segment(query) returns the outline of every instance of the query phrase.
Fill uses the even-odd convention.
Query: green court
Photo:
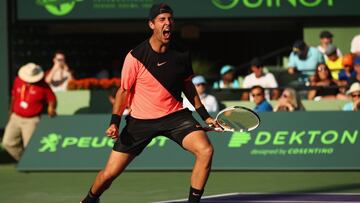
[[[360,193],[360,171],[230,171],[214,171],[211,175],[206,189],[205,196],[218,194],[238,192],[245,193],[257,193],[261,192],[268,193]],[[41,172],[25,173],[17,172],[14,164],[2,164],[0,167],[0,199],[2,203],[28,203],[26,202],[49,203],[79,202],[81,198],[87,191],[96,173],[94,172]],[[188,192],[190,171],[178,171],[168,172],[163,171],[153,172],[144,171],[146,172],[126,172],[119,177],[113,184],[111,188],[103,195],[102,200],[106,203],[136,203],[151,202],[186,198]]]

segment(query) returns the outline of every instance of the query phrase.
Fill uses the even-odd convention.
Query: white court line
[[[226,196],[235,195],[242,194],[240,193],[223,193],[225,194],[211,195],[202,197],[202,199],[213,198]],[[187,199],[178,199],[176,200],[169,200],[165,201],[153,202],[151,203],[163,203],[176,202],[187,201]]]
[[[258,201],[260,200],[256,200],[252,201],[241,201],[241,203],[357,203],[353,201],[334,201],[308,201],[304,200],[300,201],[296,201],[276,200],[264,200]],[[226,202],[224,203],[239,203],[239,200],[226,200]],[[219,203],[219,201],[214,201],[214,203]],[[210,199],[209,203],[213,202]],[[167,203],[169,203],[168,201]]]
[[[346,196],[349,195],[360,195],[360,193],[265,193],[252,192],[248,193],[227,193],[215,195],[211,195],[202,197],[203,201],[205,199],[220,197],[235,195],[299,195],[297,196],[306,195],[342,195]],[[279,200],[256,200],[250,201],[252,200],[247,200],[246,202],[242,201],[242,203],[304,203],[304,201],[299,201]],[[173,203],[187,201],[187,199],[178,199],[176,200],[169,200],[165,201],[151,202],[154,203],[164,203],[175,202]],[[306,201],[306,203],[331,203],[328,201],[314,201],[308,200],[310,201]],[[227,200],[226,203],[238,203],[239,200],[233,200],[235,201]],[[353,201],[342,201],[340,202],[335,202],[338,203],[356,203]],[[216,202],[215,199],[214,202]]]
[[[233,193],[233,194],[250,195],[360,195],[360,193],[286,193],[278,192],[280,193],[274,192],[276,193],[270,192],[241,192],[237,193]]]

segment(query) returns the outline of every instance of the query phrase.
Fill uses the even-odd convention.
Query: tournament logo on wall
[[[234,8],[237,4],[238,6],[239,0],[212,0],[212,3],[217,7],[223,10],[226,10]]]
[[[78,2],[82,2],[84,0],[37,0],[36,2],[39,6],[43,6],[47,11],[53,15],[58,16],[63,16],[68,14],[73,10],[75,6]]]

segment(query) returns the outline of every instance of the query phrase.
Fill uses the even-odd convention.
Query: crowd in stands
[[[319,46],[315,47],[308,46],[303,40],[294,41],[287,65],[286,64],[288,75],[297,75],[297,80],[288,85],[292,87],[279,87],[278,83],[275,76],[265,68],[264,61],[260,58],[256,57],[251,60],[249,74],[244,77],[237,77],[235,67],[231,65],[224,65],[220,71],[220,80],[214,82],[213,89],[235,89],[240,88],[245,90],[239,98],[244,101],[251,101],[255,103],[255,112],[274,111],[302,111],[306,109],[300,100],[305,99],[317,101],[330,99],[347,100],[352,99],[349,103],[344,106],[343,110],[357,110],[359,105],[358,85],[360,81],[360,35],[354,37],[351,44],[351,52],[343,55],[340,49],[333,44],[333,34],[327,30],[320,33],[320,42]],[[307,89],[307,93],[305,97],[301,98],[300,94],[294,89]],[[275,107],[271,106],[269,100],[277,100]]]

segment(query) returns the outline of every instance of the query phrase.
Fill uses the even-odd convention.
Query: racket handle
[[[225,130],[223,128],[219,127],[215,127],[211,125],[207,126],[209,127],[202,127],[203,130],[207,132],[213,131],[218,132],[222,132]]]
[[[216,131],[224,131],[224,129],[220,127],[219,127],[212,128]]]

